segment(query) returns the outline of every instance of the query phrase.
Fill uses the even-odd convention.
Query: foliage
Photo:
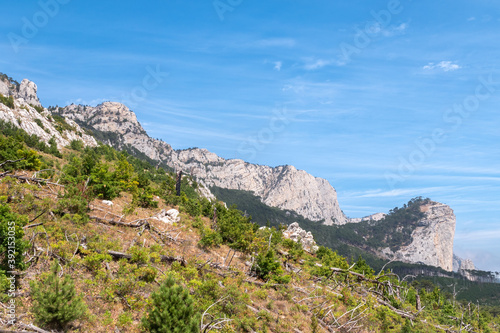
[[[168,276],[161,286],[159,290],[151,295],[152,303],[152,307],[142,321],[144,328],[150,332],[166,332],[190,333],[199,332],[200,315],[195,313],[192,299],[187,290],[176,284],[172,276]]]
[[[56,140],[52,138],[49,142],[49,146],[46,144],[35,135],[31,135],[22,129],[15,126],[10,123],[0,120],[0,133],[12,139],[18,143],[24,143],[29,147],[45,153],[51,154],[57,157],[63,157],[57,149]]]
[[[28,222],[28,218],[10,211],[8,206],[0,202],[0,270],[11,271],[16,269],[24,269],[26,266],[24,262],[24,252],[29,246],[29,242],[23,238],[24,236],[24,232],[23,228]]]
[[[0,103],[1,103],[8,107],[12,109],[15,107],[14,102],[13,96],[5,97],[4,95],[0,94]]]
[[[53,113],[52,116],[52,118],[55,122],[54,126],[58,132],[60,132],[62,135],[65,130],[71,131],[75,131],[76,130],[74,126],[69,125],[66,121],[65,118],[55,113]]]
[[[64,190],[64,194],[60,195],[60,199],[58,203],[56,212],[61,215],[70,214],[76,223],[85,223],[88,221],[89,203],[91,199],[91,194],[84,182],[79,183],[71,183],[67,184]]]
[[[50,274],[40,282],[31,282],[31,290],[35,303],[31,309],[37,321],[49,327],[64,328],[71,322],[80,318],[86,313],[86,306],[83,301],[82,296],[77,294],[74,284],[70,277],[66,274],[62,280],[58,275],[59,267],[59,263],[55,260],[52,265]]]
[[[274,251],[270,249],[264,253],[259,254],[256,259],[256,263],[254,269],[259,277],[266,280],[274,276],[279,276],[283,274],[283,269],[282,271],[281,265]]]
[[[4,162],[8,160],[14,161],[19,159],[20,161],[13,163],[7,163],[1,167],[5,170],[21,169],[30,170],[39,170],[42,164],[42,163],[37,152],[33,150],[26,148],[23,143],[19,141],[14,138],[0,136],[0,162]]]
[[[202,235],[199,242],[198,243],[199,246],[203,248],[210,248],[222,244],[223,240],[220,234],[219,233],[208,228],[203,228]]]
[[[84,147],[84,144],[82,140],[72,140],[70,143],[70,148],[77,151],[82,151]]]

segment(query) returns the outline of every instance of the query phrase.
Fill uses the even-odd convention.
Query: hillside
[[[26,132],[4,123],[0,137],[0,229],[2,253],[6,253],[9,227],[15,228],[14,259],[2,256],[0,277],[4,309],[1,327],[6,331],[44,332],[52,329],[78,332],[140,332],[155,308],[154,296],[167,281],[174,281],[178,292],[186,291],[192,313],[199,321],[199,328],[206,332],[390,332],[479,332],[498,331],[500,322],[494,310],[466,302],[454,301],[430,284],[410,285],[388,271],[374,272],[363,259],[347,260],[322,246],[316,254],[306,253],[299,244],[284,238],[280,230],[259,227],[241,212],[199,196],[197,183],[189,176],[184,177],[180,185],[181,193],[177,195],[174,174],[104,145],[84,148],[81,141],[73,141],[69,146],[56,151],[28,148],[34,141]],[[68,292],[56,297],[58,307],[41,301],[54,294],[53,285],[57,280]],[[55,313],[67,313],[66,319],[47,317],[49,307]],[[66,304],[79,304],[79,309],[67,308]],[[170,209],[180,211],[179,220]],[[7,305],[16,309],[11,317]],[[52,265],[56,273],[49,273]]]

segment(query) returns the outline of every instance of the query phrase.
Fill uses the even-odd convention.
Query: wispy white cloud
[[[314,70],[322,68],[331,64],[332,64],[332,61],[323,59],[307,59],[305,64],[304,67],[307,70]]]
[[[280,71],[282,67],[282,61],[278,61],[274,62],[274,70]]]
[[[445,71],[445,72],[454,71],[462,68],[461,66],[451,61],[442,61],[436,64],[432,62],[431,62],[424,66],[423,67],[424,70],[432,70],[437,69]]]
[[[370,27],[367,32],[368,33],[375,35],[380,35],[384,37],[392,37],[392,36],[404,34],[409,27],[409,23],[403,23],[399,25],[394,25],[383,28],[381,24],[377,22]]]
[[[476,19],[476,17],[471,17],[467,18],[467,21],[475,21]]]
[[[424,187],[422,188],[418,187],[414,188],[398,189],[387,190],[379,189],[363,191],[357,192],[345,193],[345,197],[354,198],[365,198],[388,197],[413,196],[420,195],[425,195],[435,193],[448,193],[452,191],[459,191],[470,190],[478,187],[473,186],[465,186],[461,187],[453,186],[438,186],[434,187]]]
[[[455,235],[455,240],[466,241],[472,241],[476,240],[481,241],[493,239],[500,239],[500,229],[485,229],[483,230],[478,230],[472,231],[468,230],[463,232],[457,232]]]
[[[252,43],[253,46],[258,47],[285,47],[290,48],[295,46],[296,45],[296,41],[294,39],[290,38],[272,38],[268,39],[262,39]]]

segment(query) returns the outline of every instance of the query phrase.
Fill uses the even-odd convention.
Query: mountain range
[[[456,220],[453,210],[449,206],[429,200],[419,201],[410,224],[396,223],[391,235],[378,239],[376,245],[371,246],[366,244],[375,244],[372,237],[373,230],[385,230],[396,212],[387,214],[377,213],[364,218],[348,218],[339,207],[336,190],[329,182],[289,165],[273,167],[253,164],[237,159],[224,159],[205,149],[195,148],[175,150],[167,143],[150,137],[138,121],[136,114],[123,104],[112,102],[105,102],[96,106],[76,105],[43,108],[37,96],[37,84],[25,79],[20,83],[2,74],[0,81],[0,92],[2,99],[0,106],[0,119],[39,137],[43,141],[55,140],[58,147],[65,147],[75,140],[81,140],[84,145],[97,146],[99,141],[148,160],[170,170],[190,175],[197,180],[204,195],[209,198],[214,198],[212,191],[222,189],[247,192],[257,198],[263,205],[284,211],[290,218],[284,223],[291,224],[297,216],[324,227],[329,238],[329,230],[347,230],[366,243],[347,241],[351,245],[361,248],[381,258],[411,263],[416,263],[439,267],[447,271],[460,270],[460,262],[467,263],[462,269],[474,267],[471,263],[453,255],[453,242]],[[372,230],[365,234],[360,230]],[[248,211],[253,216],[257,212]],[[263,224],[267,221],[256,221]]]

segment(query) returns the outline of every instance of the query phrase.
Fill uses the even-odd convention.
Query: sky
[[[421,196],[450,205],[457,217],[454,251],[459,257],[472,259],[479,269],[500,271],[500,111],[500,2],[489,0],[422,1],[400,0],[283,1],[215,0],[111,1],[42,0],[4,3],[0,15],[0,71],[19,81],[26,77],[38,84],[38,94],[43,106],[76,104],[95,105],[105,101],[122,102],[133,110],[150,136],[161,139],[178,149],[193,147],[205,148],[225,158],[238,158],[254,163],[273,166],[289,164],[329,181],[337,190],[340,206],[348,217],[359,217],[400,207],[414,197]]]

